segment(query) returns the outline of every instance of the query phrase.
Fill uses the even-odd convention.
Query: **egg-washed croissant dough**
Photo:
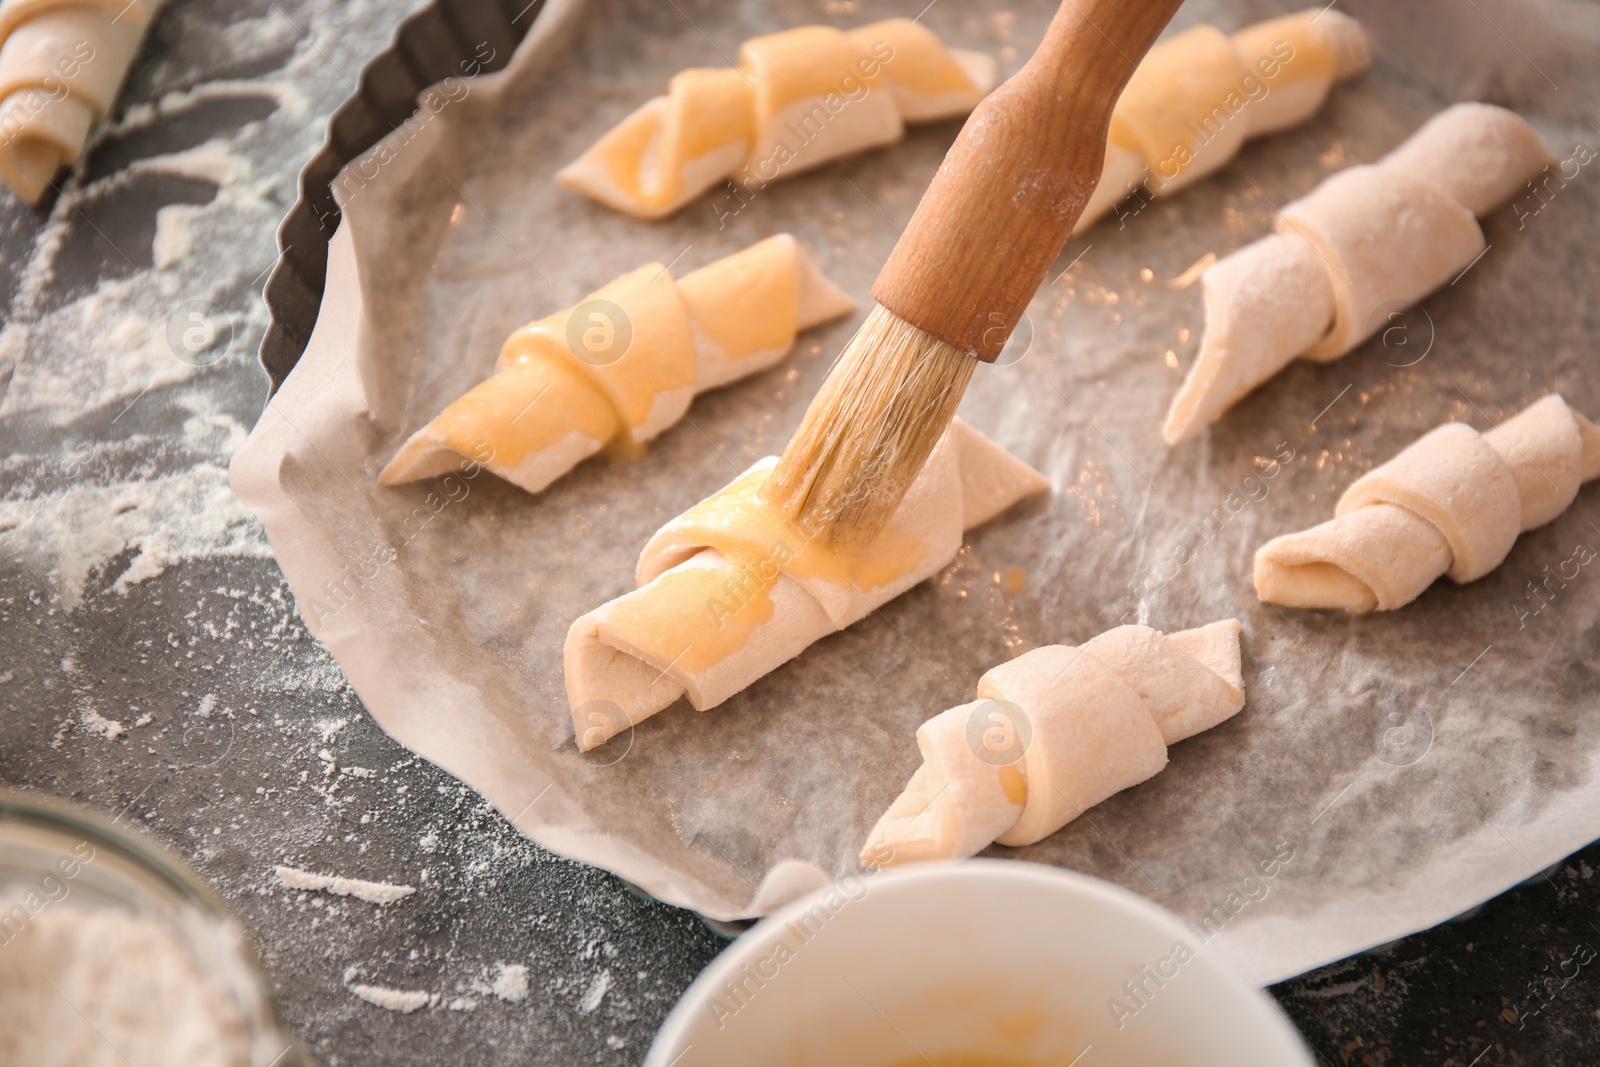
[[[685,696],[699,711],[715,707],[821,639],[848,626],[943,568],[958,552],[964,531],[988,521],[1021,499],[1049,487],[1042,476],[958,419],[941,439],[883,531],[866,547],[844,555],[771,509],[758,495],[777,458],[759,461],[727,487],[662,527],[643,549],[635,576],[639,588],[582,616],[569,629],[564,652],[567,689],[578,746],[587,751]]]
[[[1376,164],[1352,167],[1327,178],[1312,193],[1280,211],[1276,232],[1216,262],[1201,276],[1206,323],[1196,360],[1172,403],[1162,432],[1169,446],[1193,436],[1299,356],[1322,363],[1341,357],[1392,320],[1387,314],[1414,303],[1466,270],[1485,249],[1485,239],[1476,219],[1504,201],[1553,160],[1536,132],[1517,114],[1493,105],[1466,103],[1444,109]]]
[[[629,215],[653,219],[669,215],[713,186],[731,177],[747,187],[758,187],[846,155],[900,140],[907,122],[925,122],[967,114],[995,85],[997,68],[992,56],[946,47],[930,29],[900,17],[845,31],[817,24],[750,39],[741,46],[739,67],[684,70],[672,79],[667,95],[653,98],[622,121],[556,177],[565,186]]]
[[[1481,434],[1462,422],[1440,426],[1352,484],[1337,502],[1334,519],[1305,531],[1273,538],[1255,553],[1254,580],[1261,601],[1299,608],[1342,608],[1352,613],[1394,609],[1409,603],[1443,574],[1460,584],[1482,577],[1502,562],[1520,533],[1551,521],[1573,502],[1582,483],[1600,477],[1600,428],[1551,393],[1509,420]]]
[[[1114,108],[1101,178],[1074,230],[1081,233],[1137,189],[1141,198],[1168,196],[1223,167],[1236,156],[1246,139],[1287,129],[1306,121],[1322,106],[1334,84],[1366,71],[1371,61],[1368,36],[1356,20],[1324,7],[1264,21],[1229,35],[1210,25],[1197,25],[1151,48]]]
[[[61,167],[75,163],[82,155],[93,131],[109,112],[148,27],[163,0],[5,0],[0,3],[0,149],[0,178],[20,197],[36,203]]]
[[[492,376],[473,388],[408,440],[379,476],[383,485],[396,485],[444,474],[468,459],[534,494],[615,439],[641,445],[681,420],[695,395],[773,366],[787,354],[798,332],[851,312],[853,301],[826,278],[790,234],[780,234],[674,280],[664,264],[651,263],[619,278],[573,307],[520,328],[506,341]],[[588,309],[593,301],[607,301],[623,310],[632,334],[624,354],[612,361],[576,354],[568,339],[591,324],[570,324],[571,313]],[[607,308],[595,327],[616,327]]]
[[[1035,649],[985,673],[977,685],[977,701],[950,708],[922,724],[915,735],[923,761],[900,796],[874,826],[860,855],[863,865],[878,866],[972,856],[994,842],[1017,847],[1042,840],[1114,793],[1150,778],[1166,766],[1168,746],[1217,725],[1239,711],[1244,702],[1238,620],[1227,619],[1167,636],[1144,625],[1120,625],[1079,646],[1055,645]]]

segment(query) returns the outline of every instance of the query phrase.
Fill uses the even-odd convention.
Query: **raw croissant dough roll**
[[[447,473],[467,457],[529,492],[537,492],[618,437],[637,443],[648,441],[681,419],[695,395],[773,366],[786,355],[799,331],[851,312],[852,300],[827,280],[790,235],[780,234],[674,280],[663,264],[647,264],[600,289],[579,305],[525,326],[507,339],[493,375],[461,397],[408,440],[379,476],[383,485],[396,485]]]
[[[640,219],[665,217],[724,179],[735,178],[746,186],[760,186],[835,158],[900,140],[905,122],[923,122],[967,114],[995,85],[997,68],[992,56],[946,47],[932,31],[904,18],[881,21],[848,32],[825,26],[805,26],[748,40],[740,48],[740,67],[684,70],[672,79],[668,94],[649,100],[556,176],[564,186]]]
[[[979,681],[976,701],[946,710],[918,727],[917,743],[924,762],[870,834],[859,858],[868,866],[968,857],[995,842],[1015,846],[1034,843],[1055,832],[1093,805],[1158,773],[1167,763],[1167,746],[1217,725],[1239,711],[1244,701],[1237,620],[1227,619],[1167,636],[1139,624],[1116,627],[1077,647],[1061,645],[1038,648],[987,672]]]
[[[1463,423],[1448,423],[1426,434],[1388,462],[1362,476],[1340,497],[1332,520],[1302,532],[1277,537],[1257,550],[1253,575],[1260,600],[1300,608],[1342,608],[1352,613],[1394,609],[1409,603],[1442,574],[1461,584],[1486,575],[1504,560],[1519,533],[1550,522],[1573,502],[1582,483],[1600,477],[1600,428],[1570,408],[1561,396],[1552,393],[1482,435]]]
[[[1444,109],[1377,164],[1352,167],[1326,179],[1309,195],[1281,211],[1276,232],[1214,263],[1202,277],[1206,325],[1196,360],[1170,408],[1162,434],[1170,446],[1191,437],[1297,357],[1326,362],[1348,353],[1385,323],[1382,309],[1414,303],[1467,268],[1486,247],[1477,219],[1500,203],[1553,160],[1536,132],[1517,114],[1492,105],[1467,103]]]
[[[1246,139],[1290,128],[1309,119],[1323,104],[1335,82],[1363,73],[1370,64],[1370,44],[1358,21],[1324,7],[1264,21],[1229,35],[1209,25],[1195,26],[1151,48],[1114,108],[1101,180],[1073,231],[1082,232],[1142,185],[1153,198],[1168,195],[1223,167],[1235,157]]]
[[[36,203],[60,168],[80,159],[92,132],[110,110],[149,25],[163,0],[5,0],[0,3],[0,148],[0,177],[16,194]]]
[[[1049,487],[1044,478],[958,419],[941,439],[883,532],[864,549],[844,557],[767,507],[757,493],[777,461],[774,456],[757,463],[726,488],[662,527],[644,548],[635,574],[639,588],[584,615],[571,626],[565,646],[566,685],[579,747],[587,751],[686,695],[697,710],[713,708],[822,638],[844,628],[943,568],[959,550],[964,530],[988,521],[1021,499]]]

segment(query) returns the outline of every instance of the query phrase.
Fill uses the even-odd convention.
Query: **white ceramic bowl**
[[[1288,1020],[1268,998],[1230,970],[1176,917],[1129,891],[1080,874],[1023,862],[978,860],[951,866],[915,868],[846,880],[783,908],[736,941],[699,976],[667,1019],[644,1067],[813,1067],[883,1067],[975,1052],[1056,1067],[1226,1065],[1230,1067],[1309,1067],[1314,1061]]]

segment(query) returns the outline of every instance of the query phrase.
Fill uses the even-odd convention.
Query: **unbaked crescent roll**
[[[75,163],[82,155],[93,131],[109,112],[148,27],[164,0],[5,0],[0,3],[0,147],[0,177],[20,197],[36,203],[60,168]]]
[[[1254,580],[1260,600],[1291,607],[1342,608],[1352,613],[1394,609],[1409,603],[1443,574],[1460,584],[1478,579],[1500,564],[1521,532],[1550,522],[1573,502],[1582,483],[1600,477],[1600,429],[1554,393],[1481,435],[1464,423],[1450,422],[1423,436],[1391,460],[1362,476],[1339,498],[1334,519],[1305,531],[1273,538],[1255,553]]]
[[[780,234],[674,280],[665,264],[648,264],[603,287],[579,304],[519,329],[506,342],[492,376],[446,407],[440,415],[409,438],[379,476],[383,485],[396,485],[445,474],[469,459],[534,494],[615,439],[642,445],[681,419],[695,395],[770,367],[786,356],[798,332],[852,311],[851,299],[828,280],[789,234]]]
[[[839,157],[900,140],[906,122],[923,122],[967,114],[994,86],[998,70],[992,56],[946,47],[930,29],[901,17],[845,31],[825,26],[805,26],[744,41],[738,68],[688,69],[672,78],[667,96],[656,96],[626,118],[556,176],[563,185],[631,216],[654,219],[669,215],[716,184],[732,177],[747,187],[760,187]]]
[[[1466,269],[1486,248],[1477,218],[1502,202],[1553,159],[1535,131],[1519,115],[1494,105],[1467,103],[1445,108],[1377,164],[1352,167],[1327,178],[1312,193],[1280,211],[1275,232],[1214,263],[1202,277],[1206,324],[1195,362],[1173,401],[1162,432],[1169,446],[1193,436],[1298,357],[1329,362],[1354,348],[1388,322],[1382,311],[1412,304]]]
[[[662,527],[643,549],[636,573],[638,588],[582,616],[569,629],[564,652],[566,684],[578,746],[587,751],[685,696],[697,710],[715,707],[827,635],[841,630],[942,569],[960,549],[964,531],[990,520],[1021,499],[1049,487],[1042,476],[958,419],[942,438],[883,531],[866,547],[845,555],[767,506],[758,493],[776,462],[775,456],[757,463],[727,487]]]
[[[1017,846],[1034,843],[1055,832],[1093,805],[1158,773],[1167,763],[1167,746],[1217,725],[1241,709],[1244,699],[1237,620],[1227,619],[1167,636],[1139,624],[1116,627],[1077,647],[1061,645],[1038,648],[987,672],[978,682],[976,701],[949,709],[922,724],[916,736],[923,763],[869,835],[859,858],[869,867],[968,857],[995,843]]]
[[[1129,195],[1160,197],[1176,192],[1231,162],[1247,139],[1289,128],[1308,120],[1321,106],[1335,83],[1366,71],[1370,63],[1370,42],[1358,21],[1325,7],[1259,22],[1229,36],[1210,25],[1195,26],[1150,49],[1114,108],[1101,178],[1074,230],[1081,233]]]

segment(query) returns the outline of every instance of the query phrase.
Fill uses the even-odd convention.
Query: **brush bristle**
[[[876,305],[833,367],[763,490],[767,501],[800,524],[804,530],[842,545],[863,544],[878,533],[899,503],[953,417],[977,362],[973,356],[931,336]]]

